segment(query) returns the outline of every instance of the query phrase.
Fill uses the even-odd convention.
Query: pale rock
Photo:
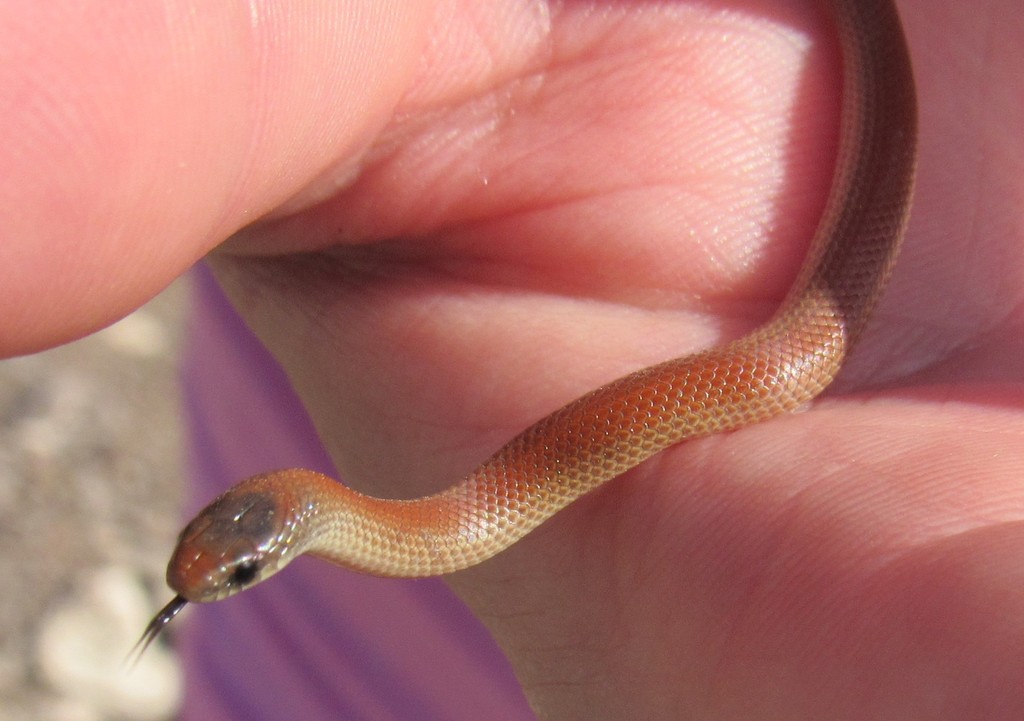
[[[155,643],[132,665],[125,660],[148,621],[152,608],[139,582],[127,571],[117,568],[107,568],[96,572],[85,584],[84,592],[55,612],[47,620],[38,638],[37,660],[44,679],[72,706],[79,704],[96,710],[105,717],[117,717],[139,721],[159,721],[170,718],[178,707],[182,690],[182,675],[175,656],[160,645]]]

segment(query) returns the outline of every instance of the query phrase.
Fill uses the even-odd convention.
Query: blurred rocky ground
[[[157,721],[173,718],[181,680],[172,656],[160,645],[153,647],[130,672],[123,660],[155,609],[169,598],[161,576],[178,525],[183,461],[179,409],[178,360],[187,289],[181,281],[135,314],[87,339],[42,354],[0,361],[0,580],[0,721]]]

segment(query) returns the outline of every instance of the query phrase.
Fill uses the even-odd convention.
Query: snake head
[[[237,485],[208,505],[182,530],[167,569],[167,583],[179,596],[191,602],[209,602],[227,598],[271,576],[287,562],[284,558],[291,545],[294,524],[269,489],[265,476],[257,476]]]
[[[167,582],[176,593],[173,599],[152,619],[127,659],[133,665],[176,615],[190,602],[209,602],[229,597],[269,577],[282,568],[300,552],[295,533],[297,518],[289,509],[295,501],[287,486],[289,474],[269,474],[253,477],[241,482],[216,499],[199,513],[182,531],[167,570]]]

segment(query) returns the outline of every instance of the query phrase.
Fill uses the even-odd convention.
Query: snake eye
[[[254,581],[258,575],[259,565],[257,561],[253,559],[246,559],[238,563],[232,572],[229,581],[231,586],[245,587]]]

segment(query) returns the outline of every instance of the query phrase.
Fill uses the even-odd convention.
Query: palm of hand
[[[798,262],[829,179],[834,59],[827,48],[813,49],[804,68],[789,56],[746,76],[756,53],[785,53],[778,36],[744,37],[729,59],[716,54],[691,18],[676,18],[693,42],[644,24],[638,11],[608,36],[591,35],[601,23],[576,20],[576,40],[554,33],[549,67],[522,68],[434,115],[395,123],[351,187],[307,212],[249,230],[236,240],[333,246],[314,258],[222,259],[221,273],[303,391],[344,474],[372,492],[408,497],[451,482],[520,427],[601,381],[747,328],[773,307]],[[981,381],[1013,383],[1011,370],[992,366],[998,344],[952,317],[936,317],[935,287],[961,282],[964,267],[941,270],[921,259],[954,256],[966,237],[925,237],[942,191],[924,176],[905,262],[838,391],[805,413],[673,449],[579,503],[504,555],[451,581],[504,644],[537,710],[554,718],[680,717],[865,717],[896,708],[926,717],[942,711],[991,716],[1021,708],[1020,671],[1012,666],[1021,637],[1005,627],[1024,595],[1017,591],[1021,495],[1009,485],[1021,458],[1012,444],[1021,429],[1015,399]],[[794,88],[776,107],[755,92],[771,82]],[[781,129],[771,121],[793,104],[809,111]],[[956,347],[976,343],[992,348],[987,360]],[[692,73],[713,62],[719,78],[695,80]],[[922,172],[934,162],[925,140]],[[951,333],[936,344],[936,327]]]

